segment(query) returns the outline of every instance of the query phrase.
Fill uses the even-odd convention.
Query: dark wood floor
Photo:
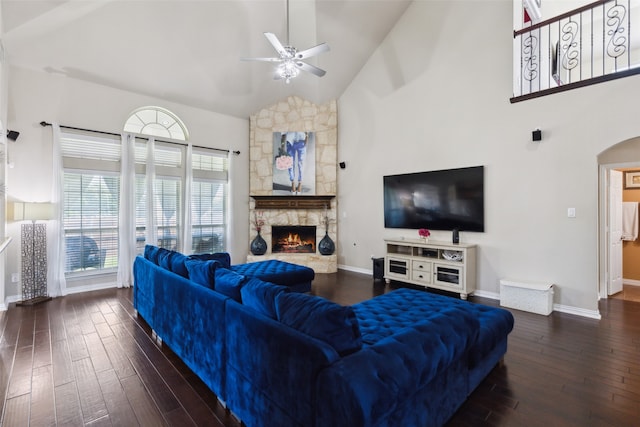
[[[241,424],[224,410],[210,391],[167,348],[157,344],[145,322],[135,317],[129,289],[110,289],[58,298],[34,307],[11,307],[0,315],[0,392],[2,408],[2,426],[82,425],[153,426],[161,425],[237,427]],[[517,324],[509,339],[509,349],[503,366],[495,368],[448,423],[452,426],[640,426],[640,303],[611,298],[599,303],[603,319],[599,321],[558,313],[547,317],[513,310]],[[369,276],[343,271],[335,274],[317,276],[312,292],[343,304],[351,304],[388,291],[390,287],[380,283],[374,284]],[[472,297],[475,302],[496,306],[496,301]]]

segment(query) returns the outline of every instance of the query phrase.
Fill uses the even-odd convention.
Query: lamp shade
[[[13,205],[13,221],[23,221],[27,220],[29,221],[48,220],[53,219],[53,203],[14,202]]]

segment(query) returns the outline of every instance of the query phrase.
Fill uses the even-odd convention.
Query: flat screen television
[[[425,228],[433,230],[452,230],[484,232],[484,166],[471,167],[384,176],[384,214],[385,228],[395,228],[416,229]]]

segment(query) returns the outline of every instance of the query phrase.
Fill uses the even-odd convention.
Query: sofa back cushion
[[[171,251],[167,257],[169,262],[169,270],[185,278],[189,278],[188,270],[185,263],[188,257],[180,253],[175,251]]]
[[[205,261],[195,260],[187,258],[185,261],[185,265],[188,272],[188,278],[193,282],[202,285],[211,289],[214,289],[215,279],[215,273],[218,268],[221,268],[221,264],[216,261]]]
[[[207,253],[199,254],[195,254],[189,255],[189,258],[192,259],[204,261],[214,260],[219,262],[224,268],[230,268],[231,264],[230,254],[226,252],[215,253],[211,254]]]
[[[221,266],[215,270],[215,280],[214,289],[219,292],[233,299],[238,302],[241,302],[241,290],[247,279],[245,275],[241,275]],[[205,261],[208,262],[219,262],[217,261]]]
[[[342,306],[320,297],[298,293],[284,293],[276,296],[275,302],[277,317],[280,322],[297,330],[329,344],[342,356],[358,350],[362,347],[361,335],[358,322],[352,308],[348,306]]]
[[[247,282],[241,289],[241,297],[243,305],[251,308],[273,319],[277,319],[275,300],[278,295],[291,292],[288,287],[267,282],[261,280],[256,278],[250,278]]]
[[[143,254],[144,258],[150,261],[156,265],[158,265],[158,258],[162,249],[162,251],[166,251],[165,250],[156,246],[147,244],[144,249],[144,253]]]

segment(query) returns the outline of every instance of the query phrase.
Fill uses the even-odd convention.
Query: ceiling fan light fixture
[[[300,73],[300,70],[311,73],[319,77],[325,76],[326,72],[320,68],[302,61],[330,50],[329,46],[325,43],[300,51],[289,45],[289,0],[287,0],[287,14],[286,18],[287,24],[287,45],[282,44],[276,35],[270,32],[265,32],[264,35],[276,51],[279,57],[241,58],[241,60],[251,60],[267,62],[275,62],[279,64],[276,66],[274,79],[278,80],[282,79],[287,84]]]
[[[280,79],[284,79],[285,83],[289,84],[291,79],[297,77],[299,73],[299,70],[295,63],[294,58],[288,58],[290,59],[285,59],[278,65],[277,70],[277,75]]]

